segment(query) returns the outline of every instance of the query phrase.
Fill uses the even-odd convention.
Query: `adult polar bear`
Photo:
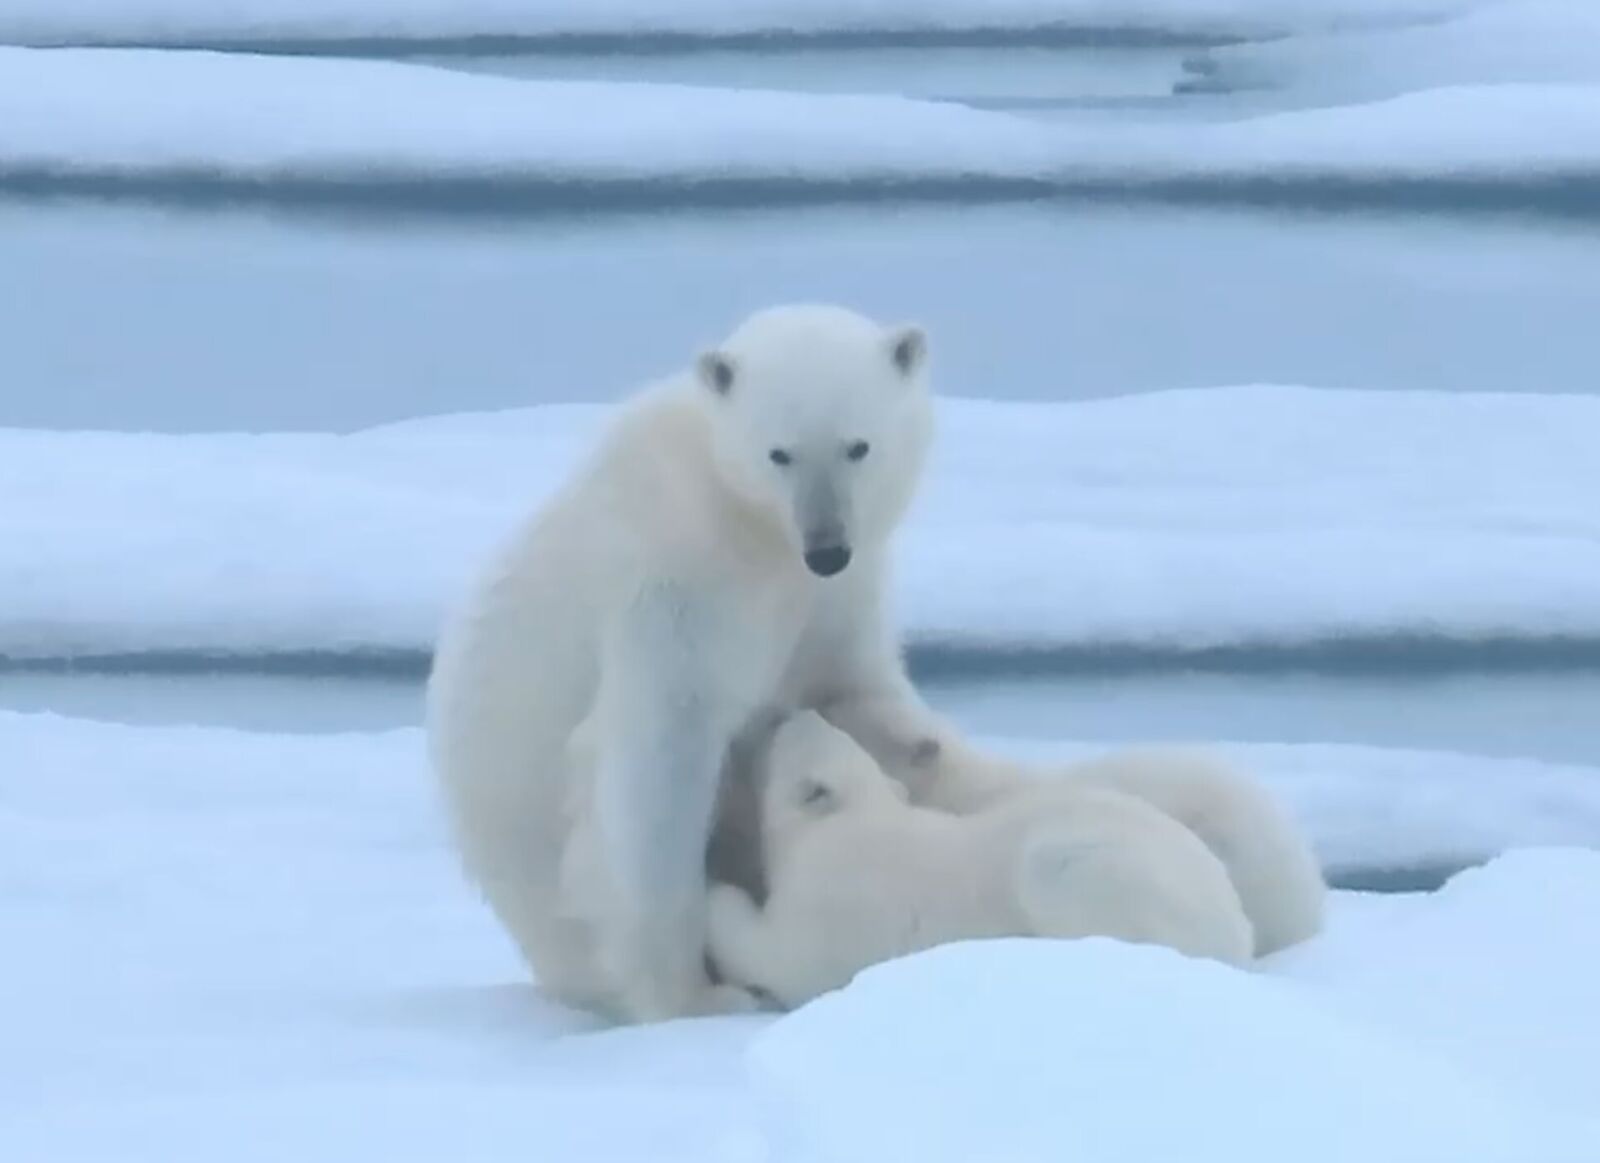
[[[915,492],[934,428],[923,332],[913,326],[887,327],[837,306],[793,305],[757,312],[687,371],[643,391],[621,408],[593,456],[515,535],[440,635],[428,697],[429,748],[450,808],[464,864],[548,991],[561,999],[648,1021],[735,1007],[743,996],[710,982],[705,966],[706,856],[728,758],[776,709],[813,708],[858,739],[884,768],[914,784],[935,767],[943,794],[968,772],[1009,780],[1009,768],[976,755],[923,704],[907,678],[884,610],[889,542]],[[562,862],[576,812],[591,812],[608,884],[575,900],[562,887]],[[1247,847],[1255,820],[1238,818],[1235,841]]]
[[[645,1021],[723,1008],[733,999],[709,983],[704,963],[705,859],[724,763],[736,738],[771,708],[879,700],[914,725],[925,717],[904,675],[881,609],[888,543],[918,483],[932,428],[923,332],[913,327],[886,328],[839,307],[789,306],[756,313],[689,371],[646,390],[624,406],[589,462],[518,533],[441,635],[429,691],[429,739],[467,868],[549,992]],[[586,912],[561,891],[560,866],[575,810],[589,810],[591,790],[610,907]],[[593,759],[574,736],[584,724]]]

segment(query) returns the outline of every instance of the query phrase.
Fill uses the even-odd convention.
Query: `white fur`
[[[709,918],[710,952],[719,969],[732,981],[766,992],[790,1008],[847,983],[860,969],[888,959],[956,940],[1024,936],[1067,938],[1102,936],[1168,946],[1190,955],[1241,964],[1251,957],[1252,931],[1225,868],[1192,832],[1137,798],[1089,786],[1042,796],[1012,795],[966,816],[910,805],[904,786],[889,778],[851,738],[813,714],[799,714],[779,727],[769,756],[762,814],[771,891],[762,908],[736,886],[713,885]]]
[[[934,722],[904,674],[883,610],[888,542],[916,488],[933,425],[921,331],[886,327],[837,307],[792,306],[757,313],[692,368],[628,400],[589,460],[516,534],[448,623],[438,645],[427,705],[431,755],[448,803],[465,866],[547,990],[564,999],[637,1020],[662,1019],[741,1004],[709,981],[704,965],[705,859],[723,773],[734,740],[776,708],[871,706],[918,736]],[[848,547],[852,558],[842,573],[817,577],[804,555]],[[573,821],[593,815],[592,847],[562,866]]]
[[[1254,929],[1256,955],[1264,956],[1316,936],[1323,924],[1327,889],[1314,850],[1294,819],[1268,790],[1216,757],[1197,750],[1174,747],[1127,748],[1063,767],[1040,769],[977,754],[954,739],[907,775],[918,802],[956,812],[982,811],[1014,795],[1074,797],[1085,786],[1109,788],[1145,800],[1195,833],[1226,867]]]

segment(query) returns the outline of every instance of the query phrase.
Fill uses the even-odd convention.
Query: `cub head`
[[[866,751],[814,711],[801,711],[786,719],[773,733],[767,758],[762,803],[763,831],[770,849],[778,851],[809,824],[838,814],[892,810],[907,804],[908,794],[900,783],[885,774]]]
[[[717,469],[724,482],[745,500],[773,516],[812,575],[827,578],[845,571],[858,549],[883,545],[899,522],[915,492],[932,435],[932,403],[926,381],[927,343],[924,331],[913,325],[885,326],[842,307],[795,305],[766,309],[747,318],[721,345],[698,356],[693,372],[711,416]]]

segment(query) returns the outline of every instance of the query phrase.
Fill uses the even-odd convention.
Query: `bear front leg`
[[[595,825],[614,891],[609,906],[595,920],[600,953],[627,1015],[637,1021],[663,1020],[729,1008],[725,992],[714,988],[705,971],[706,856],[724,759],[732,737],[730,705],[716,683],[715,650],[708,651],[706,637],[715,633],[680,597],[660,591],[634,604],[604,651],[596,720]]]
[[[920,696],[908,674],[885,608],[883,567],[864,562],[862,574],[836,590],[815,613],[807,629],[804,675],[807,681],[801,700],[851,737],[891,776],[906,786],[916,804],[952,811],[969,811],[999,797],[1020,778],[1009,764],[980,754],[965,741],[958,730],[933,711]]]
[[[873,675],[816,706],[819,713],[834,726],[850,735],[889,775],[904,784],[916,804],[961,813],[977,810],[1016,789],[1025,777],[1013,763],[980,753],[922,700],[895,658]]]
[[[851,736],[886,772],[913,787],[935,769],[944,747],[945,726],[917,700],[909,700],[896,693],[853,693],[828,699],[815,708],[831,725]]]

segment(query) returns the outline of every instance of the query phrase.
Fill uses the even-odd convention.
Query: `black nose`
[[[844,546],[830,546],[806,551],[804,555],[804,561],[809,570],[820,577],[831,577],[843,571],[848,565],[851,559],[851,550]]]

